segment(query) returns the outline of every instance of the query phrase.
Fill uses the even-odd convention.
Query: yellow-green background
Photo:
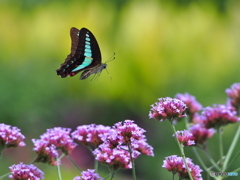
[[[0,171],[1,175],[8,172],[8,166],[20,162],[29,163],[36,155],[31,151],[32,147],[31,138],[38,138],[46,129],[57,126],[74,128],[79,125],[94,123],[108,125],[127,119],[134,119],[138,125],[147,130],[147,140],[154,147],[155,157],[140,156],[136,161],[137,175],[139,180],[152,179],[171,179],[171,174],[161,167],[164,157],[179,153],[168,122],[159,123],[152,119],[148,119],[148,114],[150,107],[158,98],[167,96],[172,97],[177,93],[188,92],[195,96],[205,107],[217,103],[224,104],[226,99],[225,89],[234,83],[240,81],[240,3],[236,1],[194,1],[120,0],[116,1],[112,0],[53,1],[35,0],[0,0],[0,121],[20,128],[26,137],[27,147],[5,150],[1,159]],[[92,31],[96,37],[100,46],[104,63],[115,53],[116,59],[108,64],[108,71],[112,78],[111,79],[105,70],[97,80],[89,80],[79,81],[79,75],[62,79],[56,75],[55,71],[65,59],[70,52],[70,40],[69,31],[71,27],[86,27]],[[73,153],[73,158],[83,169],[92,168],[92,159],[86,158],[86,151],[82,146],[78,153]],[[63,180],[71,179],[80,173],[68,161],[64,161],[62,166]],[[57,168],[40,164],[38,165],[45,173],[45,179],[57,179]],[[235,125],[227,126],[224,136],[225,153],[234,134]],[[131,172],[127,170],[116,173],[116,179],[131,179]],[[218,146],[214,137],[210,142],[211,152],[217,158]],[[187,147],[187,156],[194,159],[194,163],[199,164],[197,160],[192,153],[191,149]],[[239,159],[229,170],[230,171],[240,166]],[[179,130],[184,128],[183,124],[177,126]]]

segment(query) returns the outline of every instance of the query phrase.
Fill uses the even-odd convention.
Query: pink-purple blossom
[[[106,144],[101,144],[98,148],[93,151],[93,153],[95,156],[96,160],[111,167],[112,169],[116,170],[120,168],[127,169],[133,168],[132,167],[130,153],[129,154],[128,150],[126,146],[124,151],[124,147],[120,148],[114,148],[112,149],[107,146],[104,145]],[[133,157],[135,158],[141,153],[136,152],[135,151]],[[135,155],[135,153],[137,153],[137,155]]]
[[[184,146],[190,146],[195,145],[195,141],[194,143],[192,132],[191,134],[188,130],[185,130],[181,131],[177,131],[175,136],[178,140],[180,143],[181,144]]]
[[[113,127],[113,130],[115,130],[115,133],[112,133],[112,135],[108,137],[107,141],[111,144],[111,143],[115,143],[111,145],[114,146],[119,146],[126,145],[131,148],[129,151],[134,150],[136,150],[146,155],[153,156],[154,156],[153,149],[147,142],[145,134],[143,133],[147,132],[142,128],[135,124],[133,120],[126,120],[122,122],[115,123]]]
[[[130,145],[134,148],[131,148],[141,153],[142,154],[144,154],[148,156],[154,156],[153,147],[148,144],[145,140],[138,140],[140,141],[136,141]]]
[[[138,126],[138,125],[133,122],[135,121],[129,120],[125,120],[125,121],[114,124],[113,129],[116,130],[118,136],[122,139],[119,140],[122,141],[123,144],[127,143],[131,143],[133,141],[138,140],[145,139],[145,135],[144,134],[146,131]]]
[[[184,161],[182,157],[179,157],[175,155],[170,156],[166,157],[164,161],[163,160],[163,165],[162,167],[166,168],[166,169],[174,174],[178,174],[178,175],[180,179],[185,179],[183,178],[189,179],[189,176],[186,167],[184,163]],[[194,180],[203,180],[201,174],[202,170],[199,166],[194,164],[190,158],[186,158],[187,165]]]
[[[111,127],[107,126],[92,124],[88,125],[86,125],[78,126],[76,130],[72,133],[72,137],[77,140],[77,141],[82,143],[85,145],[92,146],[96,147],[103,143],[103,142],[108,134],[111,133]]]
[[[135,124],[133,120],[124,120],[126,121],[116,123],[105,137],[103,143],[98,146],[98,148],[93,151],[96,159],[102,163],[110,166],[111,168],[116,169],[121,168],[128,169],[132,167],[131,161],[135,160],[140,154],[144,154],[150,156],[154,156],[153,149],[147,142],[145,134],[145,130],[141,128],[136,124]]]
[[[1,123],[0,124],[0,146],[2,146],[2,148],[19,147],[25,146],[26,144],[24,142],[25,136],[19,131],[21,130],[16,127],[12,126]]]
[[[186,105],[187,106],[186,111],[185,111],[188,116],[190,116],[191,119],[193,115],[202,109],[202,105],[196,100],[196,98],[188,93],[182,94],[179,93],[175,95],[175,99],[176,98],[184,102]]]
[[[218,128],[218,127],[226,125],[230,123],[235,123],[240,121],[240,119],[236,116],[237,112],[232,110],[232,108],[228,106],[224,105],[215,105],[212,107],[207,107],[203,109],[201,116],[202,122],[206,128]]]
[[[178,99],[174,98],[167,97],[165,98],[160,98],[158,99],[159,101],[152,105],[151,105],[152,107],[150,112],[149,115],[150,118],[153,118],[160,121],[163,121],[167,119],[171,121],[181,118],[185,116],[186,104],[182,101]]]
[[[230,88],[226,89],[226,92],[229,97],[230,104],[234,107],[238,109],[238,108],[240,105],[240,83],[234,83]]]
[[[72,180],[102,180],[105,178],[101,178],[97,172],[96,174],[94,169],[88,169],[87,171],[83,171],[81,174],[81,176],[77,176]]]
[[[31,164],[29,165],[23,164],[21,161],[21,163],[14,165],[10,166],[9,168],[11,172],[11,174],[9,176],[10,179],[17,180],[39,180],[44,179],[43,175],[45,174],[39,169],[35,166]]]
[[[215,132],[216,131],[212,128],[208,129],[203,126],[203,124],[195,124],[189,128],[189,131],[192,133],[193,137],[194,140],[196,144],[206,145],[205,144],[205,143],[207,139],[212,137]]]
[[[34,140],[33,138],[34,147],[33,151],[34,150],[38,156],[37,157],[35,160],[35,162],[40,162],[55,166],[56,165],[60,165],[60,161],[57,160],[58,156],[59,158],[59,152],[58,154],[57,148],[56,146],[47,142],[40,140]]]
[[[35,162],[40,162],[47,163],[51,165],[57,165],[59,162],[56,161],[56,158],[58,158],[58,151],[56,150],[61,150],[63,153],[67,155],[71,153],[72,151],[76,146],[76,144],[72,141],[74,140],[70,137],[70,133],[71,129],[67,128],[56,127],[51,129],[47,129],[47,132],[40,136],[40,139],[33,139],[34,146],[33,150],[37,153],[38,157],[36,158]]]

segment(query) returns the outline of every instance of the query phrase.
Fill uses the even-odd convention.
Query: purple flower
[[[199,144],[204,145],[207,139],[211,137],[212,137],[215,132],[215,130],[213,128],[209,129],[205,128],[202,124],[196,124],[192,126],[189,129],[190,133],[191,132],[193,136],[193,138],[196,144]]]
[[[36,158],[35,162],[40,162],[47,163],[51,165],[58,165],[56,164],[60,163],[55,161],[58,156],[58,152],[57,151],[58,149],[62,150],[63,153],[67,155],[71,153],[71,152],[76,146],[76,144],[72,141],[74,140],[70,137],[70,133],[71,129],[67,128],[56,127],[51,129],[47,129],[47,132],[40,136],[40,139],[34,139],[32,140],[34,144],[34,149],[33,149],[38,155],[37,160]]]
[[[76,130],[72,133],[72,137],[78,141],[86,145],[91,145],[96,147],[103,143],[103,140],[104,142],[106,136],[110,133],[111,129],[109,126],[98,125],[94,124],[89,124],[91,125],[86,125],[78,126]]]
[[[166,157],[164,161],[163,162],[163,166],[161,166],[167,169],[167,170],[173,172],[171,173],[176,174],[177,173],[180,179],[183,178],[189,179],[188,173],[184,163],[184,161],[182,157],[179,157],[175,155],[170,156]],[[190,158],[186,158],[186,161],[189,169],[194,180],[202,180],[201,171],[202,173],[202,171],[198,165],[193,164],[191,159]]]
[[[153,147],[148,144],[145,140],[138,140],[140,141],[136,141],[135,143],[132,143],[132,149],[133,149],[139,152],[148,156],[154,156],[153,149]]]
[[[25,138],[25,136],[21,134],[20,129],[19,129],[16,127],[8,125],[6,125],[2,123],[0,123],[0,148],[2,145],[2,148],[19,147],[17,146],[21,147],[26,145],[23,141]]]
[[[109,148],[107,144],[101,144],[98,148],[93,151],[93,153],[96,157],[94,158],[100,162],[108,165],[115,170],[119,169],[120,168],[128,169],[132,168],[130,153],[127,150],[128,150],[127,147],[122,147],[114,148],[113,149]],[[133,155],[134,160],[140,153],[139,153],[136,151],[135,152],[134,150]],[[125,151],[124,148],[126,149]]]
[[[226,92],[229,97],[230,104],[234,107],[238,109],[238,108],[240,105],[240,83],[235,83],[228,89],[226,89]]]
[[[192,118],[192,122],[195,124],[199,124],[203,123],[203,118],[199,113],[195,113]]]
[[[21,162],[20,164],[10,166],[11,175],[9,175],[9,178],[16,180],[39,180],[44,178],[43,175],[45,174],[42,171],[35,166],[31,164],[30,165],[26,165]]]
[[[98,175],[100,174],[95,173],[95,170],[93,169],[89,169],[86,171],[84,171],[80,174],[83,176],[77,176],[72,180],[102,180],[105,178],[102,178]]]
[[[232,123],[239,122],[240,120],[238,117],[236,117],[237,112],[236,111],[232,111],[232,108],[228,106],[222,105],[215,105],[212,107],[207,107],[203,109],[201,117],[202,117],[202,121],[205,127],[209,129],[210,128],[217,128],[221,126],[228,125],[226,124]]]
[[[161,166],[165,168],[169,171],[172,171],[175,175],[175,173],[183,171],[183,165],[184,163],[182,157],[179,157],[175,155],[173,155],[171,156],[165,157],[165,160],[163,162],[163,166]]]
[[[159,102],[154,103],[156,104],[151,105],[152,107],[150,112],[149,115],[150,118],[153,118],[160,121],[163,121],[167,119],[171,121],[174,119],[176,120],[176,118],[181,118],[185,116],[184,113],[186,109],[186,105],[185,103],[178,99],[167,97],[165,98],[159,98]]]
[[[138,140],[145,139],[145,135],[144,134],[146,131],[138,126],[139,125],[135,124],[133,120],[125,120],[124,122],[120,122],[116,123],[113,127],[113,129],[115,129],[117,133],[120,138],[120,142],[121,140],[123,144],[127,143],[131,143],[133,141]]]
[[[146,142],[146,138],[144,134],[145,130],[141,128],[136,124],[135,124],[133,120],[124,120],[126,121],[116,123],[112,128],[103,128],[100,126],[102,130],[100,133],[99,129],[97,125],[81,126],[76,131],[72,133],[73,137],[86,144],[92,142],[101,142],[90,145],[100,145],[92,152],[95,156],[96,160],[100,161],[101,163],[109,165],[111,168],[116,169],[121,168],[128,169],[132,167],[131,162],[137,158],[141,154],[145,154],[153,157],[153,148]],[[90,137],[94,137],[95,141],[92,141]],[[92,134],[89,137],[88,133]]]
[[[176,135],[176,137],[183,146],[188,146],[195,145],[195,143],[193,139],[193,135],[187,130],[182,130],[184,131],[177,131],[175,137]]]
[[[179,94],[179,93],[175,95],[175,99],[176,98],[182,101],[186,104],[187,108],[186,109],[186,114],[190,116],[191,119],[194,114],[202,109],[202,105],[197,101],[195,97],[187,93],[183,94]]]
[[[32,149],[36,152],[38,156],[35,160],[35,162],[40,162],[55,166],[55,165],[59,165],[60,163],[57,159],[59,156],[56,146],[52,144],[51,145],[46,142],[42,140],[34,140],[34,139],[32,140],[34,144],[34,149]]]
[[[127,151],[135,150],[139,151],[141,153],[146,154],[144,155],[154,156],[153,149],[153,147],[149,145],[146,141],[146,137],[144,134],[146,131],[142,128],[141,128],[136,124],[135,124],[133,120],[124,120],[126,121],[116,123],[113,127],[113,130],[115,130],[115,133],[113,133],[109,136],[108,136],[107,140],[110,144],[111,147],[115,147],[124,145],[128,145],[131,149],[130,149]]]

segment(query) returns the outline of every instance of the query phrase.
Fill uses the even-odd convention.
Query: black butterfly
[[[83,72],[80,77],[81,81],[87,78],[92,74],[96,74],[101,72],[101,71],[107,67],[107,63],[101,63],[101,54],[99,46],[96,39],[89,29],[83,28],[80,31],[76,28],[72,27],[70,31],[71,40],[72,40],[71,52],[67,57],[64,62],[59,69],[56,70],[57,74],[64,78],[68,76],[74,76],[78,73],[82,71],[84,71]]]

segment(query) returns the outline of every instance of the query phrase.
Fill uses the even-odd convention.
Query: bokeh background
[[[127,119],[135,120],[138,125],[145,129],[148,141],[155,149],[155,157],[140,156],[136,161],[137,175],[139,180],[152,179],[171,179],[171,174],[161,167],[164,157],[180,153],[172,136],[172,132],[168,122],[159,123],[147,117],[151,106],[160,97],[174,97],[175,94],[188,92],[196,97],[203,106],[210,106],[217,103],[225,104],[226,98],[225,89],[234,83],[240,81],[240,1],[228,0],[199,1],[189,0],[92,0],[64,0],[60,1],[32,0],[0,0],[0,6],[0,113],[0,122],[19,127],[26,137],[27,147],[5,150],[1,160],[0,171],[1,175],[7,172],[10,165],[20,162],[28,163],[34,159],[36,155],[32,151],[32,138],[37,138],[49,128],[57,126],[75,128],[79,125],[94,123],[108,125]],[[64,78],[58,77],[55,71],[65,59],[70,52],[70,37],[69,32],[71,27],[86,27],[92,31],[97,39],[102,52],[103,62],[108,61],[115,51],[116,59],[108,64],[108,71],[112,78],[111,79],[105,70],[97,80],[89,80],[79,81],[79,76]],[[84,147],[79,146],[73,153],[72,157],[82,169],[93,168],[93,158]],[[71,179],[80,173],[66,159],[62,164],[62,171],[63,179]],[[36,164],[45,172],[45,179],[57,179],[57,168],[46,165]],[[230,124],[224,133],[224,143],[226,152],[233,136],[236,126]],[[116,179],[131,179],[131,172],[127,170],[120,170],[116,175]],[[218,148],[216,144],[216,139],[214,136],[209,143],[212,153],[217,157]],[[195,164],[199,164],[191,150],[187,148],[187,156],[193,159]],[[240,161],[233,163],[232,170],[240,166]],[[183,123],[179,123],[176,128],[180,130],[184,128]],[[105,167],[101,167],[103,176],[107,172]]]

